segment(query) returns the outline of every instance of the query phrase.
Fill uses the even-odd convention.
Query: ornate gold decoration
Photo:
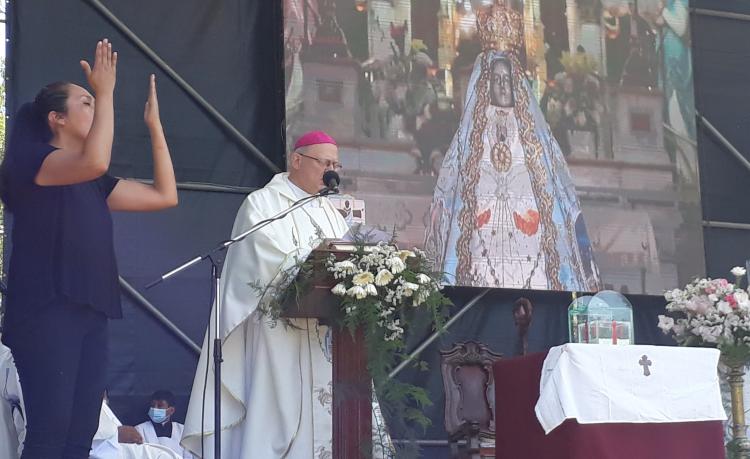
[[[491,49],[502,51],[507,51],[517,53],[522,51],[524,47],[523,20],[522,15],[500,3],[503,0],[496,0],[495,4],[488,8],[482,9],[476,12],[478,34],[481,45],[484,51]]]
[[[496,138],[491,150],[491,161],[494,167],[498,172],[505,173],[509,171],[511,166],[512,153],[509,145],[509,141],[507,129],[507,114],[504,110],[498,109],[497,111],[498,121],[496,127]]]
[[[470,248],[472,236],[476,225],[477,206],[476,197],[476,187],[479,181],[480,170],[479,163],[482,157],[483,147],[482,136],[485,130],[487,123],[486,109],[490,101],[489,92],[490,63],[488,53],[481,53],[481,70],[476,85],[476,102],[473,112],[473,127],[470,134],[468,158],[462,176],[461,196],[463,203],[458,219],[460,234],[456,244],[456,249],[458,260],[456,275],[457,285],[473,285],[473,271],[472,256]]]
[[[730,386],[731,403],[732,411],[732,427],[734,447],[738,453],[735,457],[742,459],[750,458],[750,441],[747,437],[747,428],[745,420],[744,397],[744,381],[746,361],[738,362],[731,362],[725,359],[725,362],[729,368],[728,377],[728,382]]]
[[[553,221],[554,201],[552,196],[545,187],[548,179],[546,170],[543,165],[543,147],[536,132],[533,118],[529,108],[530,104],[529,96],[523,85],[524,78],[519,61],[515,55],[511,55],[511,59],[513,74],[514,88],[517,103],[515,112],[518,118],[520,135],[523,146],[526,166],[530,173],[532,189],[540,216],[542,231],[540,247],[545,259],[545,273],[551,288],[555,290],[562,290],[563,286],[559,278],[560,258],[556,245],[558,237],[558,230]]]

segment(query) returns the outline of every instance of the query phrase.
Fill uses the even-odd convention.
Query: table
[[[538,398],[541,372],[546,353],[539,353],[523,357],[498,361],[494,366],[496,417],[496,459],[503,459],[724,459],[723,430],[722,421],[644,424],[609,423],[605,424],[579,424],[574,420],[568,420],[545,436],[534,410]]]

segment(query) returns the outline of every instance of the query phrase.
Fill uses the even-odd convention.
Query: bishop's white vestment
[[[221,307],[220,326],[223,353],[221,398],[222,436],[222,458],[274,459],[279,458],[304,459],[331,457],[332,403],[331,383],[332,377],[330,331],[315,320],[293,320],[296,329],[279,320],[275,325],[257,308],[269,301],[273,288],[261,292],[257,287],[277,284],[286,277],[284,272],[306,258],[323,238],[339,238],[349,231],[345,221],[327,198],[319,198],[230,247],[223,267],[220,288]],[[214,458],[214,403],[213,346],[214,315],[213,311],[195,377],[189,404],[182,445],[201,457],[201,431],[204,435],[204,458]],[[241,234],[254,224],[286,209],[306,194],[289,181],[288,173],[276,174],[266,187],[248,195],[238,212],[232,234]],[[201,420],[206,365],[209,370],[202,427]]]

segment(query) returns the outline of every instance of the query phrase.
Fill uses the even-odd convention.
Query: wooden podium
[[[333,376],[333,459],[353,459],[369,457],[364,448],[370,448],[372,443],[372,392],[371,379],[367,370],[367,358],[364,345],[364,338],[361,330],[356,332],[354,338],[347,329],[338,329],[337,319],[340,315],[340,299],[330,292],[337,282],[325,269],[325,262],[332,254],[338,259],[346,259],[352,252],[330,248],[330,244],[324,244],[309,255],[315,266],[309,292],[303,297],[286,299],[284,318],[309,318],[316,319],[331,327],[333,334]]]

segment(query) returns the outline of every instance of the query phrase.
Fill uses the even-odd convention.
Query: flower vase
[[[743,359],[734,359],[721,357],[729,369],[727,377],[730,388],[732,415],[732,440],[728,448],[734,452],[734,458],[741,459],[750,459],[750,441],[747,436],[747,427],[745,421],[744,394],[744,378],[746,370],[747,360]]]

